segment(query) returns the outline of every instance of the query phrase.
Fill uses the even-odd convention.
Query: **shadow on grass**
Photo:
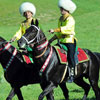
[[[76,92],[79,93],[84,91],[77,89],[75,89],[69,92]]]
[[[84,91],[78,89],[75,89],[70,91],[71,92],[76,92],[79,93]],[[96,98],[94,97],[87,97],[87,100],[96,100]],[[74,98],[76,99],[68,99],[71,100],[82,100],[82,98],[78,97],[80,98],[76,97]],[[65,99],[59,99],[62,100],[67,100]],[[58,99],[57,98],[57,100],[58,100]]]
[[[87,100],[97,100],[93,97],[91,98],[87,98]],[[71,100],[83,100],[81,99],[68,99]],[[62,100],[67,100],[65,99],[59,99]]]
[[[76,92],[79,93],[84,91],[77,89],[75,89],[69,92]],[[96,100],[95,97],[90,97],[92,98],[87,97],[87,100]],[[68,99],[71,100],[82,100],[82,98],[78,97],[80,98],[76,97],[74,98],[76,99]],[[67,100],[65,99],[59,99],[62,100]],[[57,100],[58,100],[58,99],[57,98]]]

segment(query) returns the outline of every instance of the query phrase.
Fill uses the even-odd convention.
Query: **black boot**
[[[74,81],[75,71],[73,67],[70,69],[68,80],[67,79],[68,83],[72,83]]]

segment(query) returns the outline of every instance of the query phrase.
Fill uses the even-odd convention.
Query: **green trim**
[[[32,51],[32,48],[28,46],[26,46],[27,51],[30,51],[28,52]]]
[[[80,61],[78,62],[81,63],[82,63],[90,60],[87,54],[85,53],[88,59]]]
[[[34,63],[33,59],[32,56],[33,58],[31,51],[32,53],[32,48],[28,46],[26,46],[26,48],[28,52],[28,56],[32,64],[33,63]]]
[[[57,53],[61,64],[66,64],[68,62],[62,62],[61,58],[60,57],[59,53],[57,49],[61,49],[60,48],[59,46],[53,46],[55,49]],[[89,58],[87,54],[85,53],[88,59],[80,61],[79,62],[79,63],[83,63],[84,62],[89,61]],[[78,50],[78,47],[76,47],[76,50]]]

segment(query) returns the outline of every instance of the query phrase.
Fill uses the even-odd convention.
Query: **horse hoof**
[[[7,99],[5,100],[11,100],[11,98],[7,97]]]
[[[67,98],[64,100],[69,100],[69,98]]]
[[[84,95],[82,100],[86,100],[88,98],[86,97],[88,96]]]
[[[100,100],[100,96],[98,96],[96,100]]]

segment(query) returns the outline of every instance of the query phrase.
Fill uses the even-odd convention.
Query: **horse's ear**
[[[31,25],[35,25],[33,20],[32,18]]]
[[[35,24],[37,27],[39,23],[37,19],[36,19]]]

